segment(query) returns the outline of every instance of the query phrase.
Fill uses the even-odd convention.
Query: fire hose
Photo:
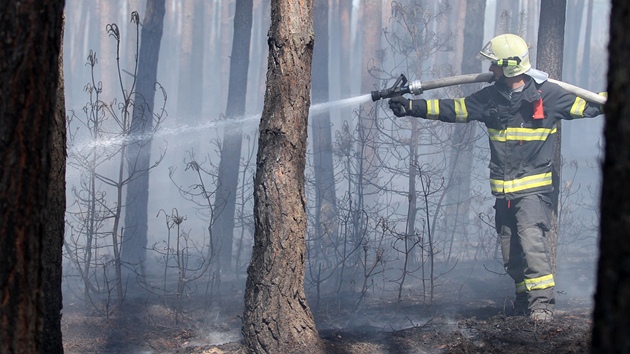
[[[442,78],[425,82],[424,83],[419,80],[413,81],[408,84],[407,79],[403,73],[398,77],[393,86],[379,91],[371,91],[371,97],[374,102],[379,100],[403,95],[408,93],[416,95],[419,95],[428,90],[463,84],[476,83],[489,83],[493,81],[494,77],[493,73],[489,73],[468,74]],[[587,101],[602,104],[606,103],[606,97],[579,87],[560,81],[548,78],[548,81],[558,85],[567,91]]]

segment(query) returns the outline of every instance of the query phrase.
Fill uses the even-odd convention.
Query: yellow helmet
[[[519,36],[512,34],[502,34],[491,39],[478,54],[477,58],[481,60],[489,60],[493,64],[503,67],[503,72],[506,77],[513,77],[524,73],[531,68],[529,57],[529,52],[527,43]]]

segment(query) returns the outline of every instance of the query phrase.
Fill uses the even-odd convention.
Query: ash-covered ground
[[[589,353],[595,267],[593,259],[576,258],[559,264],[557,274],[557,309],[553,320],[547,323],[536,323],[524,317],[507,317],[512,298],[513,284],[496,263],[461,264],[434,280],[433,288],[422,287],[417,280],[404,287],[400,302],[397,291],[368,291],[357,308],[358,294],[332,293],[317,299],[309,292],[309,301],[320,333],[329,353],[556,353]],[[176,311],[174,300],[152,296],[134,297],[128,296],[123,309],[113,311],[107,316],[96,310],[86,310],[85,304],[67,295],[62,319],[65,353],[246,353],[240,344],[240,319],[243,296],[241,282],[222,281],[221,296],[210,299],[199,292],[188,296],[183,303],[182,311]]]

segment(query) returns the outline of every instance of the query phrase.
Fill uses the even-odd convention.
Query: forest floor
[[[507,317],[513,284],[507,278],[487,271],[470,272],[464,277],[453,274],[440,278],[433,290],[433,300],[429,301],[431,292],[424,293],[413,287],[405,288],[402,301],[397,301],[397,292],[376,296],[368,294],[356,310],[350,310],[356,302],[339,300],[340,296],[308,301],[315,315],[317,326],[329,354],[428,353],[588,353],[590,349],[592,302],[592,282],[583,275],[593,272],[591,265],[566,265],[566,277],[574,279],[571,290],[556,286],[558,306],[552,321],[544,323],[535,322],[526,317]],[[95,311],[85,312],[85,305],[65,300],[62,324],[65,353],[246,353],[240,342],[240,332],[243,292],[234,287],[229,291],[224,281],[225,294],[219,303],[207,304],[200,298],[191,297],[186,300],[186,309],[175,318],[174,305],[155,300],[127,300],[124,311],[114,311],[109,317]],[[587,271],[579,267],[590,267]]]

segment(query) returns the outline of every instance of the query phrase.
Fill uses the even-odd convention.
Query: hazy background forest
[[[235,23],[248,23],[234,0],[166,0],[157,69],[155,100],[135,95],[138,51],[147,2],[140,0],[65,0],[64,68],[68,131],[67,203],[63,294],[66,309],[78,305],[107,318],[132,298],[154,298],[170,304],[175,323],[191,312],[190,298],[203,298],[203,312],[210,323],[221,317],[220,297],[242,298],[254,232],[252,187],[256,160],[257,132],[264,96],[270,14],[269,1],[252,0],[251,30],[235,31]],[[507,298],[513,294],[511,280],[503,273],[494,224],[487,169],[489,153],[485,130],[474,123],[461,126],[393,117],[384,101],[372,103],[369,92],[390,86],[401,73],[411,80],[429,80],[463,73],[466,1],[382,1],[382,8],[365,7],[362,0],[330,0],[324,9],[315,1],[315,44],[307,161],[308,216],[306,293],[320,328],[348,324],[348,317],[322,319],[317,312],[333,305],[356,315],[369,297],[398,303],[414,298],[431,305],[435,289],[446,283],[473,284],[482,278]],[[559,307],[572,296],[593,294],[597,255],[598,209],[603,118],[562,124],[562,170],[556,279]],[[609,1],[599,0],[567,0],[563,81],[597,92],[606,89]],[[484,33],[477,50],[493,36],[506,32],[520,34],[531,46],[530,56],[535,64],[540,1],[487,1],[478,24]],[[481,86],[472,85],[425,92],[424,97],[459,97]],[[132,110],[147,105],[151,119],[139,130],[131,124]],[[218,343],[238,338],[238,327],[228,329]],[[245,52],[234,51],[233,43],[250,43]],[[150,157],[144,166],[139,163],[149,150]],[[478,61],[478,73],[489,69]]]

